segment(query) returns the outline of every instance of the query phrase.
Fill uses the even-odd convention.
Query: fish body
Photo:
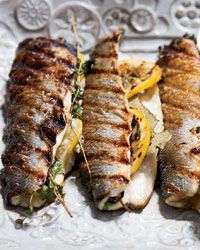
[[[81,168],[83,176],[87,176],[90,180],[90,187],[98,208],[102,211],[107,200],[112,197],[117,197],[121,195],[130,182],[130,144],[129,139],[131,132],[131,116],[125,91],[122,85],[122,80],[119,74],[118,67],[118,59],[119,39],[123,30],[119,29],[107,37],[102,40],[97,44],[91,57],[94,62],[92,70],[86,77],[86,83],[83,102],[83,126],[84,148],[88,164],[82,163]]]
[[[16,52],[16,57],[13,63],[7,86],[6,101],[6,127],[4,133],[5,150],[2,156],[2,160],[4,167],[2,174],[5,185],[4,191],[6,200],[13,205],[18,205],[27,206],[27,202],[22,202],[19,198],[14,199],[24,194],[30,194],[37,190],[45,183],[48,172],[55,159],[55,153],[63,138],[66,123],[69,117],[71,102],[71,91],[72,79],[76,64],[76,51],[71,45],[45,37],[27,39],[20,43]]]
[[[162,105],[162,109],[164,116],[164,123],[165,127],[172,135],[170,140],[161,152],[159,157],[162,182],[162,188],[166,203],[172,206],[184,208],[193,208],[200,211],[200,190],[199,186],[200,172],[200,86],[200,59],[198,51],[194,42],[191,39],[183,38],[173,40],[169,46],[165,46],[160,52],[158,63],[162,69],[163,73],[163,77],[159,84],[160,94]]]

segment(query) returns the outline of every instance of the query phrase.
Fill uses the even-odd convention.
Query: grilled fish
[[[88,164],[83,162],[80,167],[83,175],[88,182],[98,208],[102,210],[109,199],[121,199],[123,193],[130,181],[130,146],[129,139],[131,132],[131,121],[132,117],[129,108],[128,103],[124,89],[122,85],[122,80],[119,74],[118,67],[118,57],[119,39],[123,30],[119,29],[99,42],[96,46],[91,57],[94,62],[92,70],[86,77],[86,83],[83,102],[83,125],[84,149]]]
[[[200,60],[199,53],[194,42],[190,39],[186,38],[174,39],[169,46],[165,46],[160,52],[158,63],[163,71],[163,77],[159,85],[162,104],[162,108],[164,115],[164,122],[165,128],[169,130],[172,135],[171,139],[167,144],[165,148],[160,155],[160,166],[162,182],[162,188],[166,203],[174,207],[189,208],[193,208],[200,211],[200,190],[199,186],[200,168],[200,82]]]
[[[30,196],[39,189],[40,189],[45,182],[49,171],[55,160],[56,151],[62,140],[65,130],[66,123],[69,117],[71,102],[71,91],[72,79],[76,64],[76,51],[71,45],[58,40],[50,39],[46,37],[39,37],[25,40],[19,44],[16,55],[10,74],[10,79],[7,84],[6,107],[6,128],[4,132],[4,141],[6,145],[5,150],[2,156],[2,160],[4,167],[2,174],[5,185],[4,191],[6,201],[11,204],[25,207],[29,206]],[[39,201],[36,195],[32,197],[32,207],[39,207],[45,202],[41,200]]]

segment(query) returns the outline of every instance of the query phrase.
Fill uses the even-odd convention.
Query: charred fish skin
[[[126,95],[122,85],[122,81],[118,71],[118,60],[119,40],[123,31],[118,29],[109,36],[100,41],[96,46],[91,57],[94,62],[92,70],[86,77],[86,83],[83,102],[83,126],[84,148],[88,163],[89,169],[85,163],[81,164],[82,175],[88,177],[90,174],[90,186],[98,208],[101,210],[109,197],[115,197],[125,190],[130,181],[130,148],[129,139],[131,131],[131,115],[126,97]]]
[[[5,183],[4,192],[6,201],[12,203],[10,198],[23,193],[31,193],[37,190],[44,184],[49,170],[54,160],[55,152],[54,152],[58,142],[57,137],[64,130],[70,108],[70,104],[66,104],[66,97],[71,91],[72,79],[76,64],[76,50],[70,44],[44,37],[33,38],[27,39],[20,43],[16,52],[16,57],[13,63],[9,76],[10,78],[7,85],[6,102],[6,128],[4,134],[5,150],[2,156],[2,162],[4,166],[1,175]]]
[[[162,69],[163,73],[163,77],[159,85],[165,128],[169,130],[172,135],[171,139],[167,144],[165,148],[160,154],[159,158],[162,182],[161,186],[163,191],[166,203],[175,207],[200,209],[200,201],[199,197],[200,193],[199,181],[200,173],[200,100],[200,59],[198,51],[194,42],[191,39],[181,38],[179,39],[175,39],[169,46],[165,46],[160,52],[160,56],[158,63]]]

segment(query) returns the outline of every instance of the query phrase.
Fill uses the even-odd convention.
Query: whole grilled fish
[[[165,128],[169,130],[172,135],[171,139],[167,144],[165,148],[160,155],[162,185],[162,189],[165,197],[165,202],[172,206],[184,208],[193,208],[200,211],[200,188],[199,184],[200,172],[200,60],[199,53],[194,42],[191,39],[183,38],[173,40],[169,46],[165,46],[160,52],[160,56],[158,62],[163,71],[163,77],[159,85],[162,104],[162,108],[164,115],[164,122]]]
[[[130,146],[129,139],[131,132],[131,116],[125,91],[122,85],[122,81],[118,71],[118,59],[119,39],[123,30],[119,29],[99,42],[95,48],[91,58],[95,61],[92,70],[86,77],[86,83],[83,104],[83,126],[84,148],[88,164],[82,162],[81,167],[83,175],[90,179],[90,186],[98,208],[102,210],[109,199],[121,199],[124,191],[130,181]]]
[[[6,128],[4,132],[4,140],[6,147],[2,156],[2,160],[4,167],[2,174],[5,185],[4,191],[6,201],[14,205],[19,205],[25,207],[29,206],[30,195],[42,187],[46,180],[49,171],[55,159],[55,154],[64,134],[65,126],[70,112],[71,100],[71,89],[72,79],[76,64],[76,50],[70,45],[66,43],[44,37],[25,39],[18,47],[13,65],[10,74],[10,79],[7,86],[6,105]],[[37,203],[37,197],[33,196],[32,205],[36,207],[42,205],[42,202]]]

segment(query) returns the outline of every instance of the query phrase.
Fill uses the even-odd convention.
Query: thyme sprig
[[[72,130],[77,138],[78,140],[78,141],[81,151],[82,152],[85,163],[88,170],[89,178],[90,186],[91,184],[91,173],[89,165],[85,152],[84,147],[81,140],[78,136],[74,128],[73,127],[72,122],[70,122],[70,127],[71,125]]]
[[[91,70],[93,66],[94,61],[90,60],[83,62],[78,58],[77,60],[76,69],[74,75],[74,80],[75,84],[80,84],[81,80],[81,78],[85,77]]]
[[[53,165],[50,171],[46,181],[42,188],[37,191],[37,192],[41,198],[48,201],[48,202],[52,202],[55,198],[56,197],[55,192],[55,185],[53,185],[52,180],[50,178],[50,173],[55,180],[56,175],[60,174],[64,174],[64,172],[62,168],[62,164],[58,161],[56,161]],[[63,197],[62,188],[62,187],[58,185],[57,185],[58,186],[57,188],[62,195]]]
[[[58,185],[57,184],[51,173],[50,172],[49,177],[54,187],[54,193],[56,197],[63,206],[71,218],[73,217],[64,200],[64,196],[62,192],[60,192],[60,186]]]
[[[92,63],[91,61],[81,62],[80,58],[79,60],[78,58],[76,69],[74,75],[74,87],[72,91],[72,102],[71,113],[73,118],[83,119],[82,118],[82,108],[81,106],[83,98],[83,87],[82,80],[85,76],[85,75],[89,73],[93,64]]]
[[[82,80],[91,70],[93,66],[94,62],[90,60],[91,61],[88,61],[82,62],[79,57],[80,53],[79,54],[79,49],[78,36],[76,28],[76,21],[74,15],[72,18],[72,28],[75,38],[75,42],[77,50],[78,59],[77,60],[76,70],[75,71],[73,81],[74,79],[75,87],[73,92],[72,90],[72,103],[71,110],[72,118],[78,118],[82,120],[82,108],[81,106],[83,98],[83,89]],[[74,133],[78,140],[86,165],[87,166],[90,180],[90,185],[91,183],[91,174],[89,166],[83,146],[81,140],[78,136],[72,125],[71,121],[70,123],[71,127]]]
[[[81,86],[80,85],[76,85],[72,93],[72,103],[71,110],[72,118],[75,118],[82,119],[82,105],[81,107],[83,96],[83,90]]]
[[[72,215],[67,207],[66,202],[65,204],[64,198],[63,187],[57,184],[55,180],[55,179],[58,174],[63,174],[64,176],[64,170],[62,164],[57,160],[53,165],[49,173],[46,181],[42,188],[37,191],[41,198],[47,200],[47,202],[52,202],[56,197],[63,206],[69,215],[71,218],[72,216]]]

